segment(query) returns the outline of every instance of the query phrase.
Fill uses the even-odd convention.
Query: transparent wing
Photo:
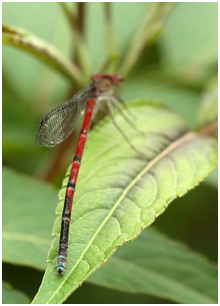
[[[37,135],[36,136],[36,141],[38,145],[43,146],[49,147],[53,147],[62,142],[69,136],[78,124],[83,116],[86,104],[89,98],[90,88],[88,87],[75,95],[68,101],[57,107],[44,116],[40,123]]]

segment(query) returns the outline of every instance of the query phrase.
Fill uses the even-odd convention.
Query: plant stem
[[[116,42],[113,28],[112,15],[112,7],[113,3],[109,2],[105,2],[104,5],[105,21],[106,35],[106,41],[108,56],[108,58],[106,62],[100,70],[106,73],[110,73],[110,74],[115,72],[117,63],[120,55],[118,51],[116,46]]]
[[[78,2],[77,11],[77,17],[75,27],[73,27],[74,34],[76,43],[76,51],[77,61],[87,83],[91,75],[91,65],[87,50],[87,48],[85,44],[85,33],[84,29],[85,13],[85,7],[86,3]]]
[[[144,19],[138,30],[131,41],[131,42],[126,53],[124,61],[122,63],[121,67],[119,67],[119,71],[123,76],[127,76],[133,68],[137,62],[145,48],[149,46],[154,41],[155,37],[159,34],[162,29],[164,23],[171,10],[176,3],[159,2],[154,4],[150,12]]]
[[[113,28],[112,19],[112,3],[106,2],[104,4],[105,22],[106,35],[107,55],[108,56],[106,60],[99,70],[99,71],[103,73],[107,73],[111,74],[115,73],[117,64],[120,57],[120,54],[118,50],[117,50],[115,37]]]
[[[55,48],[34,35],[19,28],[5,25],[3,25],[2,30],[2,37],[3,43],[22,49],[33,55],[42,61],[55,70],[61,73],[66,77],[79,88],[83,86],[84,83],[83,78],[78,68],[72,63],[58,52]]]
[[[75,15],[72,11],[71,13],[65,4],[61,6],[68,20],[73,31],[75,46],[75,60],[77,63],[84,77],[84,81],[85,81],[84,85],[88,83],[88,80],[91,74],[91,65],[87,50],[85,43],[84,32],[85,8],[86,3],[81,2],[77,2],[77,15]]]
[[[68,7],[67,3],[63,2],[58,2],[66,17],[70,23],[71,24],[75,24],[76,22],[76,17],[74,12],[70,10],[69,5]]]
[[[72,135],[65,140],[60,146],[56,148],[53,155],[50,159],[50,161],[47,165],[43,172],[38,175],[38,179],[49,182],[55,181],[54,180],[60,172],[65,166],[64,163],[69,155],[70,147],[72,149],[74,142],[74,137],[78,136],[75,130]],[[77,11],[77,15],[71,14],[67,14],[68,19],[73,30],[73,34],[76,41],[77,36],[78,38],[83,37],[84,33],[84,27],[85,7],[83,3],[78,3]],[[78,67],[80,66],[80,62],[81,58],[79,55],[79,45],[74,55],[73,53],[72,59],[73,63]],[[68,98],[72,96],[77,92],[75,87],[73,91],[72,87],[67,94]],[[71,16],[70,19],[68,16]]]

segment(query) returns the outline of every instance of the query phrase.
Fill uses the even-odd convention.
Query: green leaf
[[[22,29],[6,25],[2,25],[2,39],[3,43],[22,49],[35,56],[42,61],[48,65],[52,68],[61,73],[79,86],[81,86],[84,84],[82,78],[78,69],[74,64],[70,62],[64,57],[52,46],[30,33],[25,31]]]
[[[176,6],[166,24],[166,29],[161,37],[162,52],[164,59],[164,63],[169,70],[178,69],[189,70],[192,74],[188,74],[188,78],[193,78],[194,74],[198,75],[215,63],[217,64],[218,56],[217,35],[218,37],[218,4],[209,2],[197,2],[189,3],[179,2]],[[201,68],[196,71],[196,69]]]
[[[131,37],[136,30],[139,25],[141,20],[145,17],[147,11],[149,11],[151,7],[151,3],[147,2],[138,3],[132,2],[128,3],[118,2],[111,2],[112,6],[113,30],[115,34],[117,48],[119,53],[123,53]],[[97,67],[103,66],[101,65],[106,62],[106,56],[107,46],[106,39],[110,38],[106,36],[106,30],[103,24],[105,23],[104,8],[104,4],[100,2],[90,2],[87,6],[87,19],[86,23],[90,26],[85,27],[85,29],[89,54],[91,54],[93,65],[93,70],[97,72]],[[122,11],[126,18],[121,18]]]
[[[41,61],[17,48],[13,48],[8,45],[3,44],[3,68],[4,78],[6,74],[8,80],[15,88],[19,96],[25,101],[27,101],[27,107],[30,113],[30,101],[37,106],[34,110],[35,116],[41,111],[41,114],[46,113],[50,108],[66,98],[67,93],[69,90],[70,84],[62,74],[57,73]],[[5,2],[2,7],[4,24],[13,24],[27,30],[55,47],[63,55],[68,59],[71,46],[73,42],[68,23],[67,23],[62,11],[57,3],[39,3],[41,2],[29,3],[25,2],[21,3],[13,3]],[[41,22],[33,22],[35,17],[41,15]]]
[[[156,304],[160,304],[169,303],[170,301],[160,298],[158,298],[144,294],[134,294],[126,292],[126,293],[120,291],[107,288],[91,284],[87,282],[78,290],[73,293],[67,300],[64,304],[107,304],[105,303],[112,304],[151,304],[149,305]]]
[[[43,270],[46,266],[45,261],[50,241],[50,236],[45,236],[45,233],[50,233],[54,219],[54,207],[52,204],[57,201],[57,194],[55,190],[48,186],[33,179],[27,176],[21,175],[7,169],[3,168],[3,222],[3,229],[2,233],[3,243],[3,261],[15,264],[26,265],[37,268],[42,268]],[[14,186],[13,190],[8,186]]]
[[[213,137],[205,135],[205,129],[201,135],[190,131],[184,121],[174,113],[162,105],[142,100],[132,102],[129,109],[138,128],[145,132],[145,137],[134,131],[120,115],[116,115],[117,122],[126,133],[133,144],[148,156],[148,161],[142,158],[134,151],[130,147],[121,135],[117,131],[109,118],[102,122],[90,135],[80,173],[75,198],[70,230],[68,263],[66,272],[61,278],[56,272],[56,261],[60,229],[60,222],[68,176],[64,180],[59,196],[60,200],[57,210],[58,216],[55,223],[53,232],[54,238],[48,257],[49,264],[39,291],[32,303],[61,303],[91,274],[113,254],[117,247],[137,237],[143,229],[151,224],[167,207],[174,198],[181,196],[194,187],[214,169],[217,163],[217,140]]]
[[[209,262],[201,256],[191,251],[180,243],[171,240],[165,236],[154,230],[144,230],[138,239],[120,248],[112,258],[100,269],[87,280],[98,285],[127,292],[139,293],[143,293],[159,297],[163,297],[184,304],[217,303],[218,282],[217,281],[217,267]]]
[[[217,168],[211,173],[210,174],[206,179],[205,182],[206,183],[211,186],[217,189],[218,189],[218,168]]]
[[[29,298],[22,293],[18,291],[13,289],[12,286],[5,282],[3,282],[2,285],[2,303],[5,304],[29,304],[30,302]]]
[[[148,97],[148,99],[157,101],[161,101],[183,116],[191,127],[195,127],[195,119],[198,109],[199,99],[199,95],[198,91],[193,90],[189,88],[184,88],[177,86],[174,82],[170,81],[165,77],[155,77],[153,73],[148,73],[144,72],[136,74],[127,79],[122,89],[122,96],[125,101],[132,99]],[[159,73],[160,69],[157,69],[158,73]]]
[[[207,86],[207,87],[202,96],[197,115],[197,124],[198,128],[201,128],[206,125],[212,122],[218,126],[218,78],[216,77],[211,80]],[[207,183],[216,188],[218,188],[218,173],[217,169],[209,175],[206,180],[206,184]],[[216,136],[218,131],[216,129]]]
[[[155,39],[160,33],[164,23],[169,15],[170,12],[175,4],[176,3],[168,3],[170,2],[160,3],[160,2],[154,4],[149,14],[147,14],[141,25],[138,29],[137,33],[135,33],[134,37],[130,40],[130,44],[128,48],[124,53],[124,59],[123,63],[119,69],[119,71],[123,76],[127,76],[134,66],[142,54],[146,46],[150,46]]]
[[[207,88],[203,94],[201,101],[201,102],[197,117],[197,123],[200,128],[212,122],[217,120],[218,116],[218,78],[214,78],[208,85]]]
[[[173,242],[156,231],[146,230],[142,234],[138,239],[126,245],[118,250],[113,258],[87,280],[91,283],[106,287],[131,293],[138,293],[149,294],[155,296],[168,298],[181,303],[211,303],[211,298],[215,299],[215,274],[216,268],[206,260],[200,256],[188,250],[179,243]],[[56,191],[49,186],[40,183],[25,176],[3,168],[3,220],[8,220],[3,225],[3,261],[15,264],[30,266],[44,270],[45,268],[45,260],[50,242],[49,237],[52,225],[55,206]],[[9,183],[20,187],[12,193],[10,192]],[[9,228],[13,227],[13,231],[5,235],[6,231],[5,226]],[[17,220],[22,218],[23,231]],[[38,194],[47,195],[48,199],[46,200]],[[31,235],[31,240],[29,234],[25,233],[26,228]],[[34,212],[34,222],[29,222],[33,217]],[[36,198],[39,204],[34,203]],[[33,212],[29,208],[33,206]],[[203,279],[199,276],[203,273]],[[26,191],[31,189],[31,193]],[[179,261],[183,264],[178,265]],[[193,283],[189,281],[193,279]]]

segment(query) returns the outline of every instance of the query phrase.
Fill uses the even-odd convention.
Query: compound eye
[[[123,82],[124,81],[122,76],[118,75],[114,75],[113,77],[115,84],[119,84]]]

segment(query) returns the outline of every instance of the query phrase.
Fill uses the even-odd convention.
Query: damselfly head
[[[123,82],[123,78],[119,75],[115,74],[116,75],[102,74],[96,74],[91,77],[91,84],[94,89],[99,92],[107,92],[111,91],[113,86],[117,86],[121,84]]]
[[[113,75],[112,76],[112,82],[115,84],[113,85],[118,85],[122,84],[124,80],[122,76],[117,74]]]

